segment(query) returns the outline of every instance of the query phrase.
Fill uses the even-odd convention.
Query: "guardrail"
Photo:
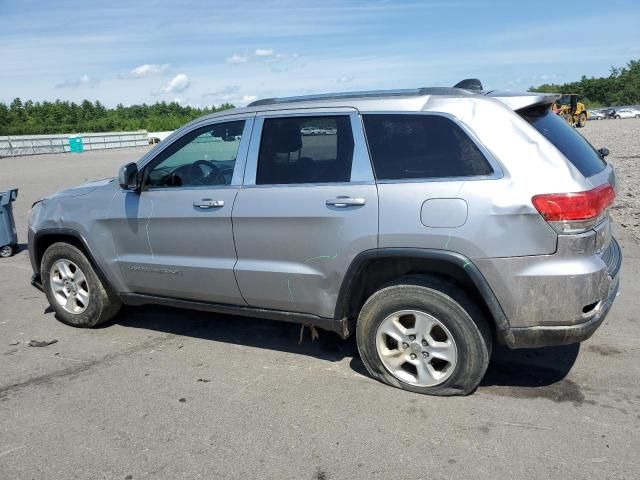
[[[81,152],[85,150],[93,150],[140,146],[145,146],[149,144],[149,136],[147,131],[138,131],[134,132],[116,132],[46,135],[0,136],[0,157],[71,152]]]

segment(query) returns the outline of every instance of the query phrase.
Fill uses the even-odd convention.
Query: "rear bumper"
[[[581,342],[587,340],[599,327],[604,321],[617,295],[619,288],[619,275],[616,275],[612,280],[608,296],[600,307],[598,312],[590,319],[581,323],[569,325],[537,326],[528,327],[510,328],[506,331],[502,332],[502,341],[510,348],[533,348],[538,347],[566,345]]]
[[[529,348],[571,344],[581,342],[589,338],[605,320],[617,295],[620,284],[620,269],[622,265],[622,253],[616,240],[612,237],[609,246],[605,252],[597,256],[597,260],[600,264],[599,271],[583,276],[582,281],[571,267],[571,262],[566,263],[567,270],[561,272],[560,278],[556,278],[553,287],[557,292],[542,288],[534,283],[529,283],[529,295],[538,296],[536,305],[542,305],[537,320],[532,314],[529,318],[529,324],[520,325],[509,319],[510,327],[500,333],[500,340],[510,348]],[[582,313],[583,304],[595,300],[600,300],[586,313]],[[586,266],[594,260],[594,256],[582,259]],[[552,315],[552,313],[563,313],[566,315]],[[562,285],[557,281],[563,278]],[[523,306],[518,311],[524,311]],[[581,317],[576,320],[576,314]]]

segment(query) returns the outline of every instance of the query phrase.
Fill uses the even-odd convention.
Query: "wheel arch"
[[[476,302],[483,311],[499,339],[503,341],[510,331],[508,321],[491,287],[476,266],[466,257],[458,253],[432,249],[404,248],[385,248],[365,251],[356,256],[349,267],[341,285],[336,305],[335,319],[348,319],[353,323],[357,318],[358,312],[368,297],[384,285],[408,275],[427,275],[441,277],[455,282]]]
[[[41,276],[41,264],[44,254],[49,247],[56,243],[67,243],[79,249],[86,257],[102,283],[113,291],[116,292],[111,281],[96,261],[84,237],[79,232],[69,229],[52,228],[54,229],[44,229],[35,233],[33,240],[33,248],[32,253],[35,257],[35,261],[31,263],[38,269],[36,275]]]

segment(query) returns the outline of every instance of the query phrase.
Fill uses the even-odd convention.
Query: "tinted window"
[[[158,156],[150,169],[146,179],[146,185],[156,187],[168,187],[218,185],[229,185],[231,181],[245,120],[216,124],[201,128],[187,134],[175,142]]]
[[[351,169],[354,145],[349,116],[320,116],[318,117],[298,117],[265,119],[263,129],[255,184],[294,184],[317,183],[350,182]]]
[[[562,118],[552,112],[548,107],[524,111],[522,115],[532,126],[552,143],[585,177],[589,177],[601,171],[605,168],[606,164],[600,157],[593,147]]]
[[[435,115],[397,115],[393,114],[375,115],[364,115],[364,123],[370,152],[373,162],[376,178],[382,180],[455,177],[485,175],[492,173],[492,168],[482,153],[461,128],[448,118]]]

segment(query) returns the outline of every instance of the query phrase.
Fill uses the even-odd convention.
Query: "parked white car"
[[[308,127],[304,127],[300,130],[301,134],[306,136],[309,135],[319,135],[324,134],[324,130],[314,127],[310,127],[306,126]]]
[[[625,118],[640,118],[640,110],[631,108],[626,108],[618,110],[617,109],[615,116],[616,119]]]

